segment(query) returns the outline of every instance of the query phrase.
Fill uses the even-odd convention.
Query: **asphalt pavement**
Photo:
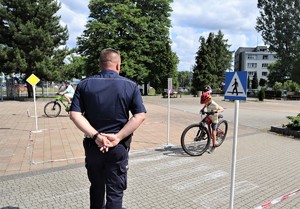
[[[239,101],[238,118],[238,129],[236,163],[236,172],[234,176],[234,189],[231,190],[232,174],[233,129],[235,124],[236,102],[224,101],[222,97],[214,97],[217,102],[225,108],[224,116],[229,122],[229,131],[225,142],[211,154],[204,154],[198,157],[191,157],[184,153],[180,146],[180,135],[184,128],[189,124],[198,122],[200,118],[198,113],[200,109],[199,98],[190,96],[184,96],[180,98],[164,99],[159,96],[152,97],[148,96],[143,99],[148,112],[146,120],[134,134],[129,163],[128,188],[125,192],[123,208],[129,209],[194,208],[229,208],[232,191],[234,208],[300,208],[300,182],[299,178],[300,166],[300,141],[291,137],[285,137],[269,132],[270,126],[280,126],[288,122],[286,116],[299,114],[300,101],[265,100],[261,103],[252,98],[245,102]],[[89,183],[84,166],[84,153],[82,145],[82,134],[74,125],[65,111],[58,118],[46,118],[43,112],[43,107],[49,100],[38,99],[36,103],[37,117],[35,117],[35,106],[33,102],[7,101],[0,102],[0,208],[34,208],[89,208]],[[168,125],[168,112],[170,112],[170,122]]]

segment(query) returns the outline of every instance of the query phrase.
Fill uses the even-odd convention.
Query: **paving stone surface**
[[[274,204],[271,208],[300,208],[300,193],[288,194],[300,188],[299,174],[300,170],[300,140],[289,137],[285,137],[269,132],[270,126],[287,123],[286,116],[299,114],[300,101],[275,101],[267,100],[263,103],[252,100],[239,103],[239,117],[234,190],[231,189],[232,177],[232,157],[235,102],[223,101],[221,97],[215,97],[216,101],[225,108],[224,117],[229,120],[229,130],[227,138],[221,147],[217,148],[213,154],[204,154],[198,157],[191,157],[184,153],[180,146],[180,138],[182,130],[188,125],[199,121],[199,98],[185,96],[181,98],[171,98],[170,114],[169,139],[167,134],[168,120],[168,100],[160,97],[144,97],[144,102],[148,111],[146,122],[135,132],[130,154],[128,180],[128,188],[125,192],[123,208],[129,209],[192,208],[229,208],[231,192],[234,192],[234,208],[254,208],[282,196],[287,195],[285,200]],[[82,145],[82,134],[69,119],[67,113],[63,112],[59,118],[48,118],[44,116],[43,108],[47,101],[40,99],[37,103],[37,113],[38,117],[34,117],[34,107],[33,102],[4,101],[0,103],[0,208],[35,208],[89,208],[89,184],[84,166],[84,153]]]

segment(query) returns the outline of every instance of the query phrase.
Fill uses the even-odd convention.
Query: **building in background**
[[[276,53],[274,52],[269,51],[267,46],[259,46],[255,47],[239,47],[237,51],[235,52],[234,63],[234,71],[247,71],[249,77],[250,82],[250,86],[251,86],[251,82],[256,71],[257,75],[258,81],[260,81],[260,79],[264,79],[268,82],[268,77],[267,77],[269,73],[268,66],[272,63],[274,63],[277,59]]]

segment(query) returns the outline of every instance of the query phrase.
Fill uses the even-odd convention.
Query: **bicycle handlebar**
[[[214,111],[209,112],[205,111],[201,111],[202,116],[203,115],[207,114],[205,115],[212,115],[218,112]]]

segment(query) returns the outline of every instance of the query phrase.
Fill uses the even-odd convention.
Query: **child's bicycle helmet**
[[[212,97],[208,92],[204,92],[201,96],[201,98],[200,103],[203,104],[209,99],[213,98]]]

